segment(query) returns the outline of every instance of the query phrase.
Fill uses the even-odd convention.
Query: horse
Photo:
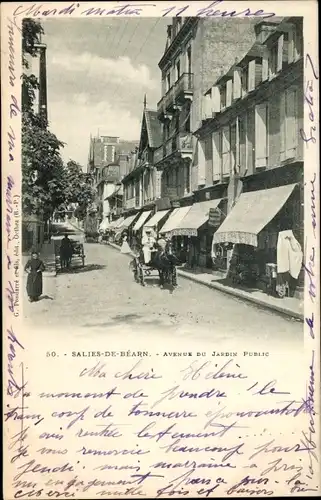
[[[143,267],[148,270],[154,269],[158,271],[160,288],[164,288],[165,285],[169,285],[173,288],[177,287],[177,278],[176,267],[180,261],[174,254],[167,249],[158,249],[152,253],[151,261],[145,265],[142,248],[130,263],[130,267],[134,273],[135,280],[143,285],[144,285],[144,272]]]

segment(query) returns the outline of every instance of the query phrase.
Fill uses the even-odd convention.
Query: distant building
[[[122,202],[122,194],[118,192],[121,180],[128,172],[133,149],[137,146],[137,142],[133,141],[122,141],[119,137],[105,136],[103,135],[98,137],[90,138],[90,144],[87,171],[92,177],[97,193],[96,205],[99,219],[103,220],[119,213]],[[118,193],[117,197],[119,205],[115,205],[115,193]]]

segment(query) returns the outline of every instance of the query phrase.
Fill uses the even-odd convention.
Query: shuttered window
[[[205,174],[206,184],[212,184],[213,176],[213,154],[212,143],[212,139],[211,135],[205,139],[204,144],[205,166]]]
[[[280,112],[280,138],[281,142],[280,149],[280,157],[281,161],[296,157],[298,142],[298,132],[297,103],[297,91],[294,89],[288,89],[281,95]]]
[[[263,103],[256,106],[255,111],[255,164],[256,168],[261,168],[267,166],[268,148],[268,112],[267,103]]]
[[[233,99],[239,99],[241,96],[241,68],[235,68],[233,78]]]
[[[215,86],[213,87],[212,88],[212,112],[220,112],[221,106],[220,90],[219,87]]]
[[[230,159],[230,166],[231,172],[236,173],[236,169],[238,158],[238,120],[235,121],[235,122],[231,124],[230,129],[230,152],[231,150]]]
[[[230,147],[230,130],[229,126],[227,126],[222,129],[221,136],[221,150],[222,152],[221,157],[221,161],[222,177],[226,177],[230,176],[230,156],[231,152]]]
[[[217,132],[214,132],[212,137],[213,147],[213,181],[220,181],[221,179],[221,134],[219,131],[215,131]]]
[[[239,133],[239,168],[240,173],[242,176],[246,172],[247,166],[247,154],[246,150],[247,146],[246,137],[247,121],[247,117],[245,114],[239,117],[238,129]]]
[[[255,72],[256,64],[255,60],[251,60],[249,63],[248,68],[248,91],[250,92],[254,90],[255,88]]]
[[[226,84],[226,105],[227,107],[231,106],[232,102],[233,84],[233,80],[231,79],[232,80],[228,80]]]

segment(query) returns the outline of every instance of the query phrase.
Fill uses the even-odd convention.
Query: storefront
[[[217,225],[210,225],[210,216],[211,212],[222,214],[218,207],[222,201],[220,198],[215,200],[205,201],[196,203],[189,207],[187,212],[184,216],[171,230],[169,234],[178,242],[178,246],[186,255],[185,261],[190,268],[198,267],[211,268],[211,246],[213,235]]]
[[[182,257],[181,255],[184,251],[184,247],[182,247],[183,243],[178,240],[178,238],[173,238],[173,232],[179,225],[186,215],[191,209],[191,206],[184,206],[186,207],[175,208],[168,218],[168,219],[161,229],[160,234],[172,240],[172,248],[174,252]]]
[[[129,246],[130,244],[131,246],[133,234],[132,230],[132,226],[138,216],[138,212],[125,218],[122,223],[118,225],[116,230],[115,239],[116,243],[121,241],[121,237],[124,232],[128,233],[127,234]]]
[[[294,209],[300,188],[299,184],[291,184],[272,188],[248,192],[241,194],[237,202],[213,236],[213,255],[219,255],[218,248],[227,249],[227,279],[232,282],[257,287],[264,290],[274,288],[274,293],[278,283],[287,281],[289,295],[295,288],[302,265],[302,250],[301,245],[294,233],[296,222]],[[292,272],[291,267],[294,261],[296,270]]]

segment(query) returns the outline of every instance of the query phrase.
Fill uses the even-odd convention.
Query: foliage
[[[83,220],[85,217],[88,210],[95,199],[96,193],[95,191],[87,179],[80,164],[70,159],[66,166],[66,176],[67,184],[65,193],[67,204],[73,203],[78,205],[74,214],[78,219]]]
[[[22,79],[22,204],[24,213],[43,216],[46,221],[58,206],[65,201],[66,177],[64,168],[60,153],[63,144],[48,128],[47,120],[34,111],[35,92],[38,88],[38,82],[36,76],[23,73]],[[31,19],[24,19],[23,24],[22,48],[23,52],[23,68],[25,72],[29,67],[26,55],[34,57],[36,53],[35,44],[39,43],[43,30],[39,22]]]

